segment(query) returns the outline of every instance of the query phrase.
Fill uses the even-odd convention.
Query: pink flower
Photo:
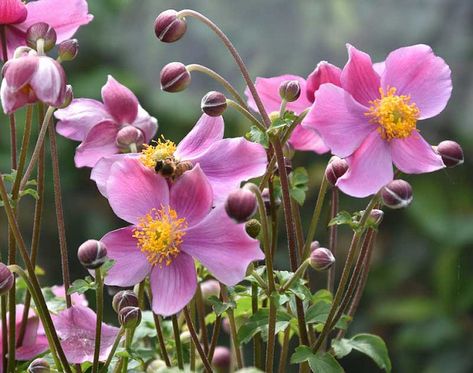
[[[392,162],[403,173],[421,173],[434,171],[444,167],[442,159],[423,138],[416,127],[418,120],[430,118],[438,114],[445,108],[452,92],[451,72],[444,60],[434,55],[430,47],[423,45],[416,45],[398,49],[390,53],[384,63],[373,65],[369,56],[348,44],[349,60],[341,73],[341,87],[331,84],[322,84],[317,93],[317,98],[302,125],[317,131],[334,154],[347,160],[350,167],[347,173],[338,180],[336,185],[347,194],[357,197],[364,197],[375,193],[383,186],[393,179],[393,171]]]
[[[17,47],[26,45],[25,37],[27,29],[32,25],[39,22],[45,22],[55,29],[57,36],[57,44],[72,37],[80,26],[87,24],[93,19],[92,15],[88,14],[88,5],[86,0],[47,0],[31,1],[24,5],[18,0],[2,0],[0,7],[0,24],[6,24],[5,32],[7,43],[9,59],[12,56]]]
[[[83,306],[86,307],[88,306],[88,302],[86,298],[83,294],[75,293],[74,292],[71,296],[71,300],[73,305]],[[64,285],[58,286],[56,285],[51,287],[51,290],[54,295],[59,298],[65,298],[65,290]]]
[[[157,165],[170,160],[175,173],[167,176],[174,179],[185,171],[198,163],[212,186],[215,202],[223,201],[230,191],[238,187],[242,181],[260,176],[265,172],[267,163],[266,152],[261,145],[248,141],[243,138],[235,138],[223,139],[224,129],[223,117],[213,117],[203,114],[192,130],[188,134],[177,146],[172,141],[160,139],[155,145],[146,147],[142,154],[120,155],[104,158],[98,162],[92,171],[91,177],[96,183],[103,196],[107,196],[107,181],[109,177],[112,164],[126,157],[140,158],[143,164],[152,170],[156,170]],[[163,175],[164,169],[159,171]]]
[[[107,188],[109,202],[116,215],[134,225],[110,232],[102,238],[102,242],[106,245],[108,256],[116,261],[105,280],[105,284],[123,287],[131,286],[141,281],[149,275],[153,298],[152,310],[156,313],[166,316],[174,314],[181,310],[192,298],[196,289],[197,281],[194,259],[198,260],[220,281],[231,286],[241,281],[250,262],[263,259],[264,255],[259,248],[259,242],[246,234],[244,224],[236,224],[227,216],[223,204],[213,209],[212,189],[198,163],[191,171],[186,172],[170,187],[165,178],[146,167],[136,159],[126,159],[113,165]]]
[[[26,47],[24,50],[18,50],[19,56],[10,60],[4,65],[3,70],[4,79],[2,81],[0,92],[1,99],[4,112],[9,114],[29,103],[33,103],[39,101],[55,107],[62,105],[65,99],[66,87],[66,78],[65,73],[61,65],[53,59],[47,56],[40,56],[34,51]]]
[[[96,315],[90,308],[77,305],[62,311],[58,314],[52,316],[53,322],[68,362],[72,364],[80,364],[84,362],[93,361],[95,341]],[[118,328],[102,323],[101,334],[100,352],[99,361],[105,361],[119,332]]]
[[[140,144],[135,142],[135,147],[139,147],[143,142],[149,142],[155,134],[157,129],[157,120],[149,115],[139,104],[137,98],[132,92],[109,75],[107,83],[102,87],[102,97],[103,103],[92,99],[74,99],[68,107],[55,112],[55,116],[59,121],[56,128],[58,133],[72,140],[83,141],[76,150],[75,159],[76,167],[92,167],[103,157],[131,150],[122,148],[118,142],[119,132],[138,129],[137,134],[141,134]]]

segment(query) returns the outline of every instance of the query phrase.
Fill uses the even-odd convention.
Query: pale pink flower
[[[373,65],[370,56],[348,44],[349,60],[341,73],[341,87],[331,84],[324,84],[318,89],[316,101],[302,124],[306,128],[315,130],[330,148],[333,154],[346,159],[349,165],[349,171],[337,180],[336,184],[343,192],[356,197],[364,197],[377,192],[383,186],[393,179],[393,163],[400,171],[410,174],[429,172],[443,168],[444,164],[441,158],[420,134],[417,128],[417,121],[433,117],[440,113],[446,106],[452,92],[451,72],[444,60],[434,54],[428,45],[416,45],[398,49],[390,53],[384,63]]]
[[[74,293],[71,296],[71,301],[73,305],[83,306],[86,307],[88,306],[88,302],[84,294]],[[51,287],[51,290],[54,295],[59,298],[65,298],[65,289],[64,285],[56,285]]]

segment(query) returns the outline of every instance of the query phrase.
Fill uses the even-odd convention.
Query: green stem
[[[216,318],[209,348],[208,359],[210,361],[212,361],[214,353],[218,340],[218,339],[220,332],[221,326],[221,322],[222,318],[219,314]]]
[[[205,369],[208,373],[212,373],[212,371],[213,371],[205,353],[201,345],[197,334],[193,325],[191,316],[187,307],[186,305],[183,310],[184,316],[185,317],[188,329],[191,335],[192,340],[197,351],[204,365]]]
[[[335,218],[338,213],[339,205],[339,193],[337,187],[332,187],[331,194],[331,212],[330,214],[331,220]],[[338,225],[335,224],[329,227],[329,249],[335,257],[336,253],[338,230]],[[327,288],[332,294],[334,289],[336,269],[336,263],[335,261],[328,271],[327,280]]]
[[[114,356],[116,350],[124,333],[125,333],[125,328],[121,327],[114,342],[114,343],[105,363],[100,370],[100,373],[106,373],[111,362]]]
[[[126,331],[125,344],[125,348],[128,352],[130,348],[133,338],[134,328],[132,329],[127,329]],[[125,356],[122,361],[122,373],[127,373],[128,369],[128,364],[129,360],[128,356]]]
[[[205,353],[208,355],[209,349],[209,344],[207,330],[205,322],[205,305],[203,300],[202,293],[200,286],[197,286],[195,300],[197,311],[199,322],[199,327],[202,341]]]
[[[95,279],[97,287],[96,292],[96,299],[97,317],[96,322],[95,345],[92,372],[97,373],[99,368],[99,361],[101,341],[101,331],[103,315],[103,280],[101,270],[101,268],[97,268],[95,271]]]
[[[243,360],[241,352],[237,335],[237,332],[235,320],[234,313],[232,308],[228,308],[226,312],[228,316],[230,327],[231,337],[234,347],[236,360],[238,369],[243,369]],[[220,283],[222,297],[224,302],[229,302],[227,289],[225,285]]]
[[[184,369],[183,355],[181,342],[180,339],[180,333],[178,321],[176,314],[171,316],[175,342],[178,365],[179,369]]]
[[[226,100],[228,106],[232,107],[233,108],[238,111],[258,127],[258,129],[264,133],[266,132],[266,128],[260,122],[256,117],[238,103],[230,99]]]
[[[161,357],[164,361],[167,367],[171,367],[171,363],[169,359],[162,330],[160,317],[153,312],[153,317],[155,324],[155,328],[157,333],[158,341],[160,348]]]
[[[284,283],[280,289],[281,294],[282,293],[289,289],[297,280],[303,277],[306,270],[308,268],[309,262],[308,260],[305,260],[298,268],[294,274]]]
[[[257,270],[253,270],[251,273],[251,274],[255,279],[263,290],[267,293],[268,293],[268,286],[264,280],[256,271]]]
[[[263,344],[262,337],[260,331],[254,336],[253,341],[254,359],[254,363],[255,367],[261,370],[264,369],[263,360],[262,356]],[[251,291],[252,299],[252,314],[255,315],[258,311],[259,306],[258,301],[258,287],[256,283],[252,283],[252,293]]]
[[[291,328],[289,326],[285,329],[284,333],[283,342],[281,349],[279,364],[278,372],[281,373],[285,373],[286,371],[286,366],[287,360],[290,335]]]

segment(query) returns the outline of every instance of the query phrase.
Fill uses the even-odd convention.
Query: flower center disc
[[[149,168],[154,169],[158,161],[163,160],[167,158],[173,158],[174,152],[176,151],[176,147],[175,143],[169,140],[165,140],[164,138],[160,138],[154,145],[145,145],[139,160],[143,163],[142,164]]]

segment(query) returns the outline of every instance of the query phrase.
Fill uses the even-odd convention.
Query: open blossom
[[[154,312],[165,316],[174,314],[182,309],[193,297],[197,286],[197,279],[194,259],[200,261],[218,280],[227,285],[234,285],[243,279],[250,262],[264,258],[257,240],[251,238],[246,234],[244,224],[236,224],[227,215],[222,204],[212,210],[213,202],[212,188],[198,164],[191,170],[185,173],[170,187],[165,178],[145,166],[138,159],[126,159],[113,165],[107,188],[109,202],[116,215],[133,225],[113,231],[105,235],[101,240],[107,247],[108,256],[115,261],[105,280],[105,284],[123,287],[135,285],[149,275],[153,298],[152,307]]]
[[[107,181],[109,177],[112,164],[122,159],[131,157],[138,158],[144,166],[170,179],[176,179],[184,172],[192,168],[198,163],[212,186],[215,202],[223,201],[229,192],[239,187],[242,181],[260,176],[266,171],[267,159],[266,152],[262,146],[240,137],[223,139],[224,129],[223,117],[213,117],[203,114],[189,134],[177,145],[170,140],[159,139],[157,143],[150,146],[146,146],[141,154],[120,155],[104,158],[97,163],[92,172],[91,177],[96,183],[103,196],[107,196]]]
[[[424,139],[417,128],[417,121],[437,116],[445,107],[452,92],[451,72],[447,64],[426,45],[416,45],[398,49],[390,53],[384,63],[372,65],[370,56],[348,45],[349,60],[341,73],[341,87],[331,84],[322,84],[317,93],[317,99],[302,124],[306,127],[317,131],[334,154],[347,160],[350,169],[335,183],[343,192],[356,197],[363,197],[377,192],[383,186],[393,179],[393,164],[404,173],[421,173],[434,171],[444,167],[442,159]]]
[[[144,142],[149,142],[155,134],[157,129],[157,120],[149,115],[139,104],[135,95],[126,87],[109,75],[107,83],[102,88],[102,102],[91,99],[74,99],[68,107],[55,112],[55,116],[59,121],[56,128],[58,133],[70,139],[82,142],[76,150],[75,163],[77,167],[92,167],[103,157],[123,152],[129,152],[130,148],[136,151]],[[129,130],[136,133],[136,139],[125,146],[119,141]]]

